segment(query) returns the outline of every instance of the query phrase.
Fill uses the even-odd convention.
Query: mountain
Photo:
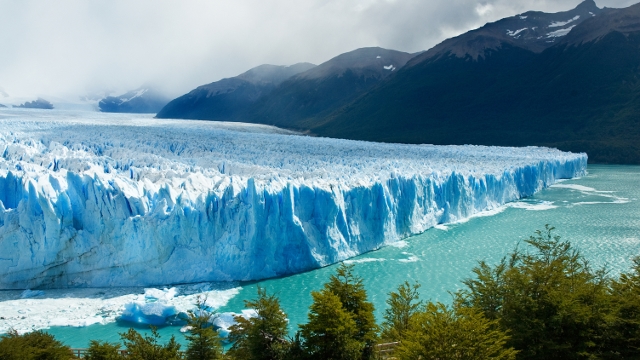
[[[591,162],[640,164],[640,4],[623,9],[597,9],[592,1],[585,1],[572,11],[558,14],[528,13],[495,22],[444,42],[411,60],[392,77],[362,96],[308,127],[311,133],[324,136],[386,142],[520,146],[533,145],[556,147],[563,150],[588,152]]]
[[[366,92],[393,74],[415,55],[408,53],[376,47],[358,49],[335,57],[316,67],[293,77],[284,82],[270,93],[260,98],[251,108],[242,121],[274,125],[287,128],[305,129]]]
[[[104,112],[123,113],[156,113],[171,100],[164,95],[153,89],[148,87],[142,87],[137,89],[116,97],[109,96],[100,100],[98,104],[100,111]]]
[[[460,58],[470,57],[476,60],[484,55],[486,50],[499,50],[504,46],[517,47],[531,51],[535,53],[539,53],[555,44],[572,30],[576,26],[586,20],[596,16],[607,10],[599,9],[593,0],[581,2],[575,9],[557,13],[547,13],[536,11],[531,11],[515,16],[502,19],[456,37],[446,40],[413,59],[409,65],[414,65],[434,57],[452,54]]]
[[[176,118],[214,120],[239,121],[246,110],[262,96],[268,93],[288,78],[315,67],[315,65],[308,63],[300,63],[289,66],[261,65],[232,78],[226,78],[216,82],[201,86],[182,96],[169,102],[166,106],[159,111],[156,117],[161,118]]]
[[[21,108],[42,109],[52,109],[54,108],[52,104],[48,101],[44,99],[40,98],[37,98],[39,99],[30,102],[26,102],[22,104],[15,106],[15,105],[12,107],[17,108]]]

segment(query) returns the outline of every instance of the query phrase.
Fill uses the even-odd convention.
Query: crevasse
[[[0,131],[0,288],[140,286],[208,281],[251,280],[291,274],[335,263],[424,231],[437,224],[454,222],[530,195],[562,179],[585,175],[587,156],[543,148],[507,148],[468,146],[394,145],[277,134],[271,128],[213,123],[108,117],[96,119],[96,115],[62,113],[53,121],[24,112],[19,119],[0,119]]]

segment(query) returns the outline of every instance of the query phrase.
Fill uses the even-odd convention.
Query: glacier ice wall
[[[259,279],[295,273],[331,264],[383,246],[442,223],[453,222],[531,195],[561,179],[582,176],[586,173],[587,156],[538,147],[518,148],[382,144],[292,135],[271,127],[227,123],[165,120],[86,112],[58,111],[48,112],[3,110],[0,115],[0,289],[74,287],[140,286],[160,284]]]

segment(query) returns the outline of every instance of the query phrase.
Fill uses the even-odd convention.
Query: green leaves
[[[474,270],[475,278],[464,280],[467,289],[458,294],[461,303],[482,313],[486,318],[497,321],[498,328],[508,332],[511,338],[507,344],[520,351],[518,359],[579,359],[592,357],[603,352],[604,348],[603,340],[609,312],[608,285],[603,271],[592,271],[583,256],[568,243],[553,235],[554,228],[547,225],[544,231],[538,231],[525,242],[530,246],[526,252],[516,249],[509,257],[492,267],[482,262]]]
[[[182,359],[182,355],[179,350],[181,346],[174,340],[176,339],[172,336],[167,344],[161,345],[159,342],[160,336],[156,328],[152,326],[151,329],[151,335],[147,335],[143,336],[135,330],[130,328],[126,333],[122,333],[120,334],[128,353],[127,359],[134,360],[178,360]]]
[[[373,304],[367,301],[367,294],[360,277],[356,276],[353,272],[354,266],[342,263],[324,286],[323,290],[319,292],[311,292],[314,300],[309,313],[309,323],[301,326],[302,345],[311,359],[369,359],[373,353],[373,347],[377,340],[378,327],[375,322]]]
[[[517,351],[505,346],[509,338],[504,331],[497,329],[497,320],[489,321],[478,311],[472,308],[462,307],[450,308],[440,303],[433,303],[429,302],[422,311],[415,313],[411,318],[409,326],[395,354],[400,359],[442,359],[483,360],[487,359],[514,360]]]
[[[329,359],[352,360],[361,359],[361,355],[365,345],[362,341],[357,340],[359,333],[358,327],[353,314],[345,309],[339,297],[329,290],[325,289],[319,292],[312,292],[313,302],[308,315],[309,323],[300,326],[301,335],[304,340],[303,348],[308,355],[310,359]]]
[[[0,338],[0,360],[65,360],[74,358],[70,349],[57,340],[51,335],[42,331],[36,331],[22,335],[19,335],[14,329]]]
[[[282,310],[278,298],[274,295],[268,295],[264,288],[258,287],[258,298],[252,301],[245,301],[245,307],[256,310],[257,316],[247,319],[240,316],[234,317],[237,323],[230,328],[229,340],[234,343],[228,354],[237,359],[257,360],[260,359],[269,360],[284,359],[291,343],[286,339],[287,331],[287,320],[286,315]]]
[[[215,360],[223,358],[223,351],[219,334],[213,327],[211,321],[216,315],[207,310],[206,303],[206,298],[198,297],[196,303],[196,309],[188,311],[188,324],[191,330],[184,336],[189,343],[185,354],[187,360]]]
[[[384,321],[382,325],[382,333],[381,338],[385,341],[398,341],[404,338],[406,332],[409,328],[410,319],[423,307],[422,301],[419,301],[419,295],[418,290],[421,286],[417,283],[411,285],[406,281],[398,287],[397,292],[391,292],[386,302],[389,307],[385,310]]]

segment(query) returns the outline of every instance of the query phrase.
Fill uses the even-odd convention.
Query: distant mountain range
[[[40,98],[37,99],[33,101],[28,101],[22,104],[15,106],[15,105],[12,107],[16,108],[20,108],[41,109],[45,109],[49,110],[54,108],[54,106],[48,101],[44,99]]]
[[[135,90],[131,91],[119,96],[108,96],[99,101],[98,106],[101,112],[126,113],[156,113],[162,109],[170,100],[169,98],[150,87],[142,87]]]
[[[421,54],[411,54],[377,48],[359,49],[339,56],[325,63],[298,73],[260,92],[237,92],[237,96],[221,97],[216,93],[202,88],[219,86],[229,78],[201,87],[167,105],[157,116],[163,117],[239,121],[268,124],[305,131],[313,135],[384,142],[521,146],[536,145],[555,147],[564,150],[588,152],[591,162],[640,164],[640,4],[623,9],[599,9],[592,0],[586,0],[573,10],[551,14],[533,11],[506,18],[448,40]]]

